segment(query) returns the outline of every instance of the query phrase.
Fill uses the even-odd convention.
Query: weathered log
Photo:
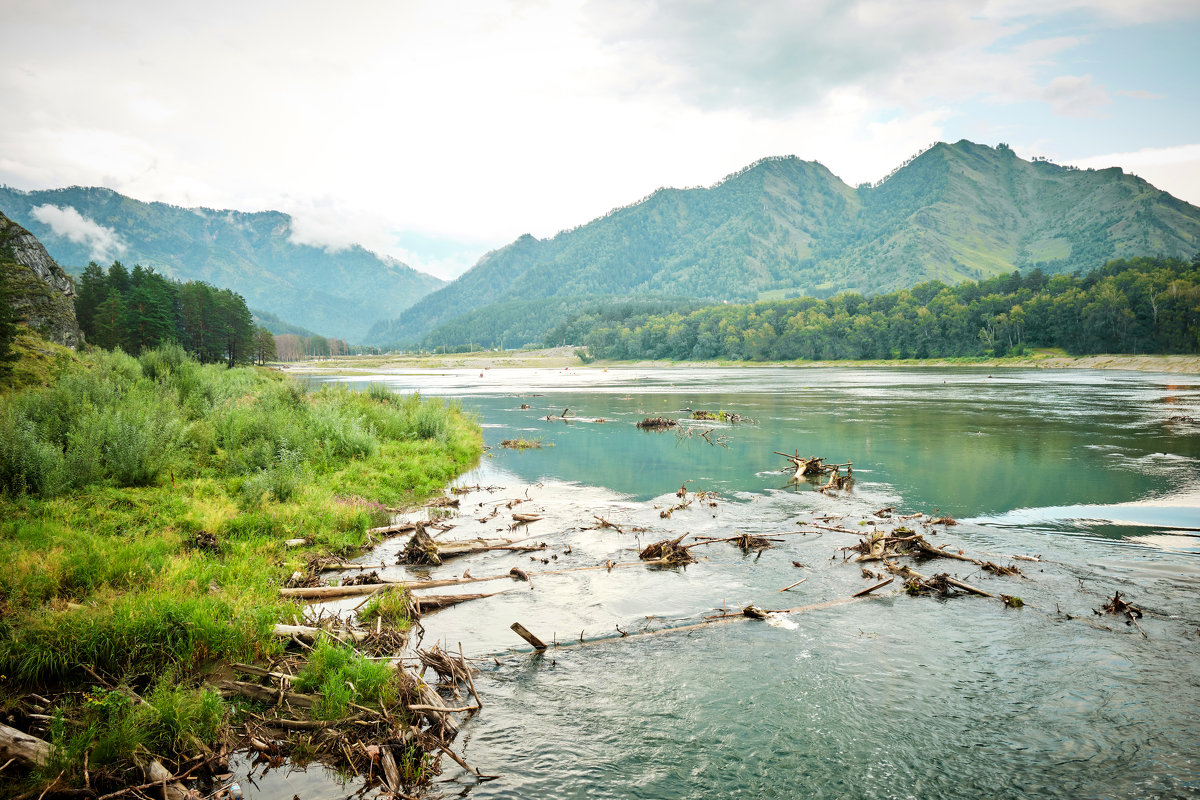
[[[418,612],[422,614],[472,600],[488,598],[498,593],[452,595],[439,595],[413,596],[413,600]]]
[[[40,766],[45,764],[49,759],[51,752],[51,746],[48,742],[0,723],[0,759],[6,760],[13,759],[29,766]]]
[[[200,796],[197,792],[188,790],[181,784],[175,780],[175,776],[156,759],[152,759],[147,763],[138,762],[147,780],[157,784],[161,784],[164,800],[194,800]]]
[[[282,691],[242,681],[223,681],[218,685],[223,694],[237,694],[270,705],[274,705],[281,700],[299,708],[311,708],[319,704],[321,700],[319,696]]]
[[[401,522],[385,526],[368,529],[367,533],[373,535],[389,535],[413,531],[417,529],[417,523],[413,522]]]
[[[349,586],[305,587],[279,589],[281,596],[306,599],[347,597],[368,594],[378,591],[396,588],[407,590],[427,589],[489,581],[515,577],[510,572],[506,574],[482,577],[448,579],[424,581],[410,581],[382,578],[380,584],[372,584]]]
[[[391,746],[386,744],[380,748],[380,758],[384,773],[388,789],[394,794],[399,794],[403,787],[399,770],[395,761]]]
[[[423,702],[417,705],[419,709],[423,706],[433,710],[418,710],[415,713],[431,721],[431,725],[439,726],[443,737],[446,741],[451,741],[456,737],[460,730],[456,721],[450,716],[451,710],[437,692],[427,683],[418,679],[416,685],[418,696]]]
[[[340,641],[344,641],[348,638],[354,641],[362,641],[368,634],[364,631],[327,630],[323,628],[296,625],[276,624],[274,628],[274,635],[285,638],[295,637],[302,639],[314,640],[322,633],[332,636]]]
[[[528,523],[540,520],[543,518],[541,514],[523,513],[513,513],[511,518],[515,521],[524,523]]]
[[[851,597],[859,597],[868,595],[876,590],[888,585],[894,581],[894,577],[890,577],[881,582],[852,594]]]
[[[515,622],[509,627],[517,634],[537,650],[541,651],[547,649],[548,646],[539,638],[528,630],[520,622]]]

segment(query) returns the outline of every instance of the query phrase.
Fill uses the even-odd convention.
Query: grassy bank
[[[479,428],[452,404],[375,390],[363,393],[328,387],[313,393],[273,371],[200,366],[171,345],[135,358],[116,352],[57,359],[45,386],[28,387],[0,397],[0,573],[0,714],[52,741],[56,749],[52,762],[24,783],[0,780],[0,798],[59,775],[57,787],[83,786],[85,753],[93,787],[141,782],[133,770],[134,755],[147,752],[177,760],[212,748],[223,733],[232,708],[204,683],[234,661],[264,663],[282,652],[271,628],[299,611],[279,596],[280,584],[317,554],[357,552],[367,540],[366,530],[387,520],[386,507],[422,500],[476,461],[481,450]],[[303,547],[287,547],[286,539],[306,539]]]

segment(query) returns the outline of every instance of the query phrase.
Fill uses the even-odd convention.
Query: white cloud
[[[1056,143],[1119,92],[1106,73],[1063,64],[1087,45],[1086,37],[1044,22],[1069,9],[1104,27],[1144,8],[1146,20],[1185,17],[1196,2],[1067,0],[1062,4],[1017,0],[848,0],[759,0],[753,3],[668,0],[462,0],[455,2],[365,0],[342,12],[316,0],[212,1],[202,7],[142,0],[62,0],[53,4],[11,3],[0,31],[0,179],[28,188],[97,183],[144,200],[252,211],[274,208],[293,214],[293,240],[337,250],[353,242],[437,272],[470,260],[448,246],[425,250],[404,242],[399,232],[416,231],[484,252],[527,232],[551,236],[664,186],[707,185],[763,156],[791,153],[822,162],[849,183],[876,179],[929,142],[1000,130],[1008,142],[1043,135],[1053,121]],[[1138,77],[1142,91],[1159,90],[1151,78]]]
[[[85,217],[73,207],[45,204],[33,208],[30,213],[34,218],[50,227],[54,234],[65,237],[72,242],[86,246],[89,250],[91,259],[103,264],[119,256],[128,247],[114,230],[101,225],[89,218]]]
[[[1092,84],[1092,75],[1083,76],[1060,76],[1055,78],[1040,90],[1040,98],[1051,104],[1055,113],[1062,116],[1081,117],[1097,116],[1099,108],[1112,102],[1105,88]]]

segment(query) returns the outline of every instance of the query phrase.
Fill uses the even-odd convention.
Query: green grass
[[[292,685],[298,692],[319,693],[321,700],[314,713],[320,719],[336,719],[346,715],[351,709],[351,704],[368,705],[391,702],[397,694],[397,672],[386,664],[367,659],[347,645],[337,644],[324,637],[310,655],[307,663]]]
[[[263,662],[280,654],[282,646],[270,629],[299,611],[277,589],[316,552],[355,553],[368,542],[367,530],[387,520],[386,507],[429,497],[475,462],[482,448],[478,426],[451,403],[394,395],[376,386],[361,395],[339,387],[309,393],[272,371],[200,366],[169,346],[135,359],[118,352],[66,357],[56,379],[0,396],[0,559],[7,567],[0,571],[0,711],[28,692],[66,697],[52,712],[62,718],[52,729],[56,765],[70,781],[82,780],[76,765],[85,750],[96,769],[124,770],[137,747],[168,757],[209,742],[228,717],[229,707],[202,682],[231,661]],[[387,700],[391,690],[370,661],[337,655],[325,647],[314,678],[327,701],[320,713],[334,719],[352,702]],[[128,705],[121,694],[96,692],[90,669],[141,694],[150,705]],[[397,627],[404,622],[389,598],[374,609]],[[307,538],[305,547],[287,548],[286,539]]]

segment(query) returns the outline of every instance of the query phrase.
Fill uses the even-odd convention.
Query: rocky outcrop
[[[82,340],[74,309],[75,290],[73,280],[50,256],[34,235],[0,213],[0,276],[7,285],[10,303],[17,319],[49,340],[73,348],[78,347]]]

